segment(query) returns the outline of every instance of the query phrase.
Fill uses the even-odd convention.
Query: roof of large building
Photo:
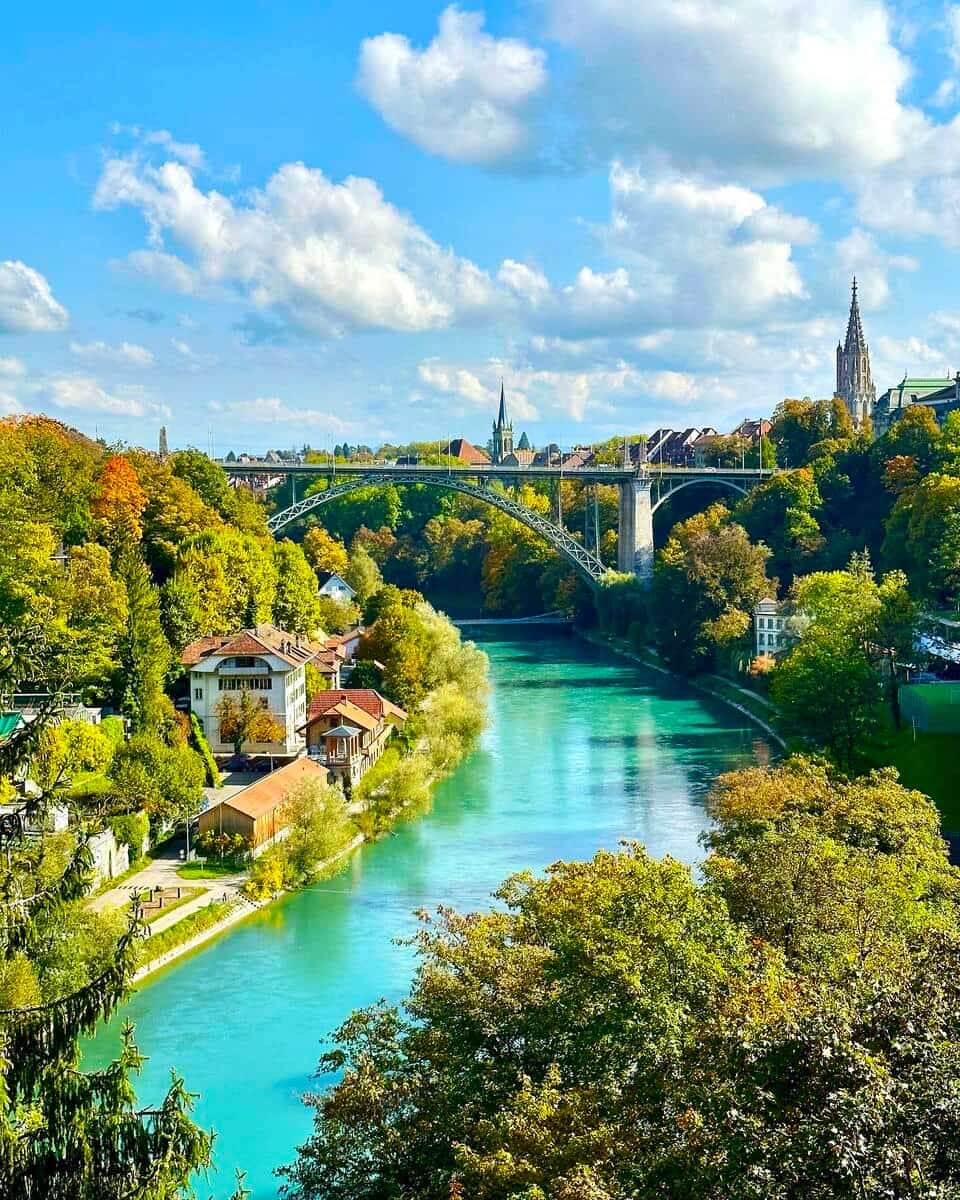
[[[371,716],[377,718],[395,716],[402,720],[407,720],[407,713],[374,689],[333,689],[316,694],[312,699],[307,714],[308,721],[317,716],[323,715],[336,707],[343,701],[347,701]]]
[[[490,458],[486,452],[476,447],[464,438],[456,438],[449,442],[444,451],[445,454],[472,465],[484,465],[490,463]]]
[[[321,647],[299,635],[289,633],[269,624],[264,623],[231,635],[203,637],[189,644],[181,654],[181,662],[189,667],[204,659],[213,656],[254,655],[269,654],[280,658],[292,665],[298,665],[311,660],[320,652]]]
[[[223,805],[254,819],[277,808],[303,781],[316,779],[325,783],[328,772],[306,757],[296,759],[233,795],[229,800],[222,801]]]

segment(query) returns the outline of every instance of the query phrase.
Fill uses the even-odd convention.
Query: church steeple
[[[508,421],[506,408],[504,384],[502,379],[498,415],[493,427],[492,452],[492,459],[495,464],[503,461],[505,457],[513,452],[513,435],[512,424]]]
[[[857,280],[853,277],[851,301],[845,340],[842,346],[838,343],[836,355],[836,395],[844,400],[856,428],[860,428],[866,419],[872,417],[873,406],[876,400],[876,393],[871,374],[868,346],[864,334],[859,306]]]

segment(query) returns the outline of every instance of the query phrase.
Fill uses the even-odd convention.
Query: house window
[[[195,687],[194,692],[194,700],[203,700],[203,689],[200,687]]]

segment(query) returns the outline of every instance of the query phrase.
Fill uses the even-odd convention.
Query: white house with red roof
[[[306,748],[302,730],[307,714],[305,665],[312,662],[329,678],[333,659],[333,682],[338,682],[338,661],[343,659],[336,651],[266,623],[231,635],[203,637],[187,646],[181,657],[182,664],[189,669],[191,708],[198,718],[214,753],[229,753],[234,746],[221,738],[217,711],[220,701],[227,696],[238,698],[243,691],[251,692],[284,730],[284,739],[273,743],[245,744],[246,752],[279,755],[298,755]]]

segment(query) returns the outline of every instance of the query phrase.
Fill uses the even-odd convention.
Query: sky
[[[830,396],[855,273],[878,393],[909,375],[948,376],[960,367],[960,5],[868,0],[500,0],[485,5],[284,0],[51,3],[6,11],[0,59],[3,170],[0,191],[0,413],[42,411],[104,439],[154,447],[162,423],[171,445],[240,451],[457,437],[486,442],[502,378],[516,434],[566,445],[669,425],[732,428],[741,418],[769,413],[784,396]]]

